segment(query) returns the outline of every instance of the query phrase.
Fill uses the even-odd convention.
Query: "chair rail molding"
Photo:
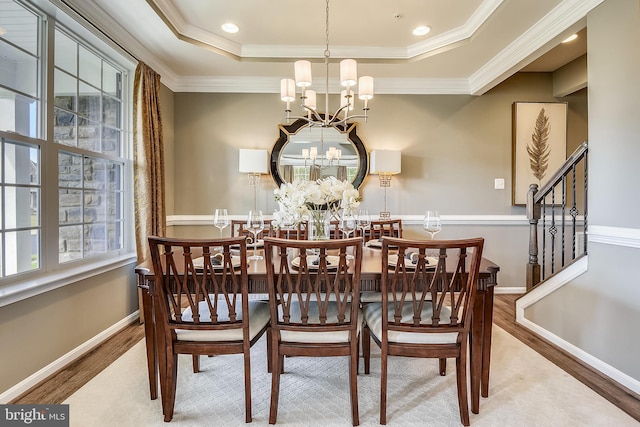
[[[588,232],[588,241],[590,242],[621,246],[636,248],[640,248],[640,229],[630,228],[625,228],[594,225],[589,225]]]
[[[443,225],[486,225],[517,226],[528,225],[528,221],[525,215],[442,215],[441,218]],[[174,226],[199,225],[210,226],[213,222],[213,215],[171,215],[166,217],[167,226]],[[421,225],[424,219],[424,214],[417,215],[410,214],[406,215],[395,215],[392,217],[402,219],[403,224],[412,225]],[[235,219],[246,219],[246,215],[229,215],[230,220]],[[264,219],[270,219],[271,216],[266,215]]]

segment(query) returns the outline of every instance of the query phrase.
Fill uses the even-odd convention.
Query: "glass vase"
[[[331,217],[329,211],[326,209],[309,209],[309,222],[308,226],[309,240],[328,240],[330,235],[330,221]]]

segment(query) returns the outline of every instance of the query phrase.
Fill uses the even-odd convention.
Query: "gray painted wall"
[[[135,263],[89,279],[83,280],[7,306],[0,308],[0,341],[2,349],[2,356],[0,364],[0,394],[128,316],[138,308],[137,290],[134,272]]]
[[[627,0],[607,0],[588,15],[589,125],[589,225],[640,229],[638,189],[640,185],[638,162],[640,155],[640,78],[638,72],[640,65],[640,2]],[[589,272],[525,310],[525,317],[547,330],[640,382],[640,333],[638,327],[640,320],[640,283],[637,272],[640,249],[600,243],[589,243]]]
[[[587,94],[585,89],[562,99],[552,98],[552,75],[544,73],[520,73],[480,97],[466,96],[427,95],[421,96],[377,95],[371,104],[372,109],[368,123],[360,123],[358,133],[369,151],[385,148],[402,150],[402,173],[394,177],[388,193],[388,209],[395,215],[423,215],[426,208],[437,209],[444,215],[524,215],[524,208],[511,206],[511,110],[513,101],[565,101],[569,103],[568,132],[568,153],[587,138]],[[278,135],[277,126],[284,118],[283,105],[276,94],[175,93],[173,99],[175,133],[174,150],[174,193],[166,198],[175,200],[174,215],[211,215],[216,207],[228,207],[230,214],[244,215],[253,207],[253,193],[247,184],[247,177],[238,173],[238,148],[255,148],[270,149]],[[523,287],[528,251],[526,224],[499,226],[445,224],[439,238],[481,236],[487,239],[484,255],[500,265],[499,285],[505,287]],[[374,215],[383,209],[383,192],[376,176],[368,176],[362,187],[363,205]],[[259,207],[269,215],[275,208],[273,190],[275,186],[270,177],[264,176],[258,193]],[[168,234],[194,237],[217,236],[218,230],[210,226],[174,226]],[[408,235],[426,236],[418,225],[404,226]],[[493,190],[494,178],[505,178],[505,190]]]
[[[457,95],[378,95],[373,100],[369,123],[360,123],[358,133],[369,151],[385,148],[402,150],[402,173],[394,177],[388,196],[388,209],[395,214],[421,214],[428,208],[439,209],[442,215],[476,214],[481,215],[524,214],[524,208],[511,206],[511,110],[513,101],[569,101],[568,153],[587,138],[587,113],[586,90],[561,99],[552,98],[552,77],[545,73],[520,73],[480,97]],[[244,214],[252,207],[253,199],[246,177],[238,173],[238,148],[270,149],[277,137],[277,124],[283,121],[283,106],[275,94],[176,93],[174,97],[175,119],[174,174],[174,215],[210,215],[216,207],[226,206],[231,214]],[[363,206],[374,212],[382,210],[383,193],[376,176],[369,176],[362,186]],[[259,207],[267,213],[273,212],[275,205],[273,194],[274,184],[270,177],[264,176],[259,191]],[[506,190],[493,190],[494,178],[505,178]]]

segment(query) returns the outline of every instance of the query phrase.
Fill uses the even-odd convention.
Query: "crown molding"
[[[473,74],[469,79],[470,93],[474,95],[481,95],[495,86],[520,69],[525,61],[536,58],[544,53],[543,49],[546,45],[559,43],[567,33],[576,31],[586,25],[586,14],[605,0],[564,0],[542,19],[519,37],[512,43]]]
[[[558,6],[521,36],[468,78],[434,78],[398,78],[376,79],[376,94],[464,94],[481,95],[519,70],[523,63],[540,55],[546,45],[559,42],[569,26],[572,31],[584,26],[586,14],[605,0],[563,0]],[[95,3],[77,0],[64,0],[65,3],[71,4],[77,12],[101,31],[94,30],[97,36],[118,44],[125,52],[146,63],[161,75],[161,82],[174,92],[269,93],[279,93],[279,77],[193,76],[180,76],[148,50],[132,35]],[[485,0],[464,26],[440,36],[441,40],[431,41],[429,46],[417,44],[402,52],[390,49],[375,49],[376,57],[383,55],[388,61],[399,60],[415,55],[431,55],[450,48],[468,39],[500,5],[503,0]],[[170,26],[186,26],[169,0],[146,0],[153,7],[162,9],[164,14],[169,14],[165,21]],[[350,56],[358,58],[370,58],[374,56],[371,50],[359,50],[358,55],[352,55],[354,47],[337,47],[331,52],[337,56]],[[313,58],[319,54],[316,46],[297,46],[299,57]],[[242,47],[239,51],[232,46],[218,45],[238,54],[257,54],[257,46]],[[273,50],[269,56],[283,55],[288,46],[268,46]],[[178,37],[193,43],[198,34],[192,32]],[[331,84],[330,93],[337,93]],[[202,42],[203,46],[209,43]]]
[[[280,93],[280,77],[211,76],[186,76],[176,78],[171,89],[175,92],[198,92],[221,93]],[[394,94],[407,94],[414,95],[437,94],[469,94],[469,87],[466,79],[407,79],[377,78],[375,95]],[[336,80],[329,80],[329,94],[337,94],[343,89]]]

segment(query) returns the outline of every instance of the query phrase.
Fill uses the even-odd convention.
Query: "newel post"
[[[528,291],[534,286],[540,282],[540,266],[538,263],[538,235],[537,231],[538,227],[538,223],[541,213],[540,205],[534,202],[536,193],[538,192],[538,184],[530,184],[527,195],[526,214],[529,221],[529,260],[527,265],[526,278],[526,290]]]

